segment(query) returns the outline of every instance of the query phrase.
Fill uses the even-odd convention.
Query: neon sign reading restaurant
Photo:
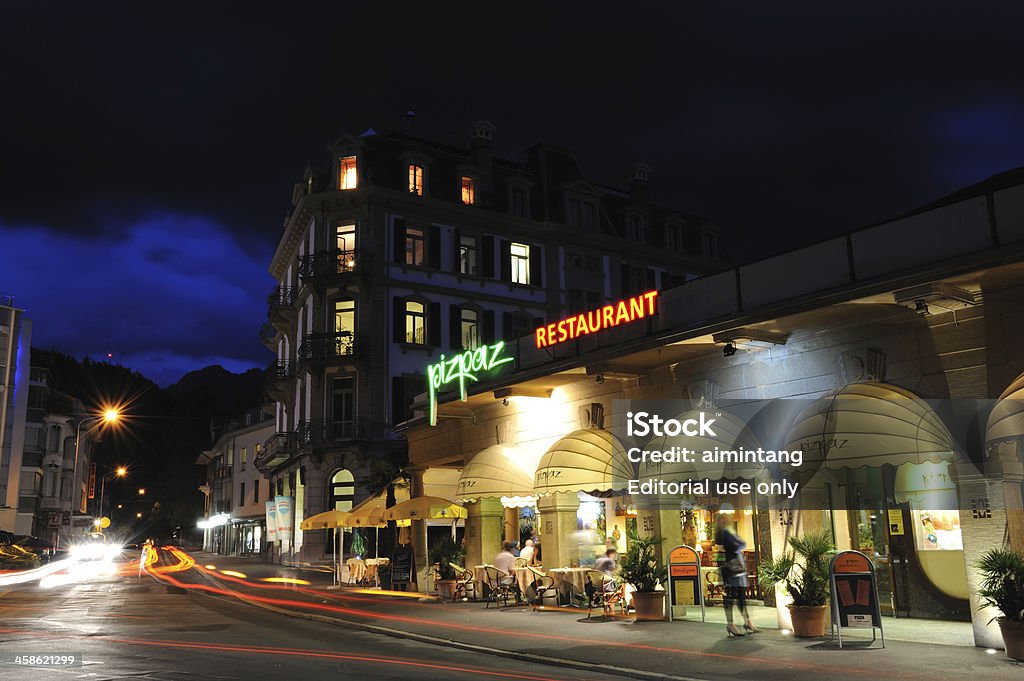
[[[457,382],[461,401],[467,401],[467,381],[474,382],[480,380],[479,376],[480,372],[488,372],[505,363],[512,362],[515,358],[504,355],[504,342],[500,341],[492,345],[486,345],[467,351],[446,359],[442,353],[439,362],[427,366],[429,413],[429,422],[431,426],[436,425],[437,413],[437,395],[440,390],[451,383]]]
[[[655,313],[658,291],[650,291],[639,295],[583,313],[537,328],[535,334],[537,348],[542,348],[578,338],[582,336],[651,316]]]

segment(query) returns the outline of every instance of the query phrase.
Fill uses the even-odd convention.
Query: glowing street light
[[[115,406],[108,406],[102,414],[84,418],[78,422],[76,429],[75,444],[75,454],[72,478],[72,492],[74,496],[72,499],[72,509],[80,510],[81,506],[80,487],[78,483],[77,472],[77,468],[80,448],[81,430],[83,424],[90,422],[94,424],[115,425],[121,420],[121,409]]]
[[[127,473],[127,468],[122,466],[123,467],[118,467],[115,472],[116,476],[119,477],[124,477]]]
[[[138,491],[138,495],[140,496],[144,496],[146,492],[146,489],[144,488],[139,488]]]
[[[99,499],[99,504],[98,509],[100,515],[103,515],[104,509],[105,485],[106,479],[121,478],[126,477],[128,470],[126,466],[118,466],[113,470],[108,472],[102,477],[101,486],[101,493]]]
[[[141,512],[137,512],[136,514],[136,518],[139,519],[141,519],[143,514]]]

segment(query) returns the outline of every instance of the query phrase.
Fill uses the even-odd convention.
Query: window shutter
[[[406,223],[404,219],[399,218],[395,218],[394,223],[393,258],[396,263],[405,263],[406,253]]]
[[[405,299],[399,296],[393,297],[393,338],[394,342],[401,343],[405,342]]]
[[[486,277],[495,277],[494,258],[494,237],[490,235],[484,235],[480,241],[480,251],[479,255],[480,261],[480,275]]]
[[[392,377],[391,386],[392,391],[391,412],[392,425],[399,423],[405,420],[405,413],[406,409],[405,398],[405,382],[403,377],[399,376]]]
[[[440,269],[441,265],[441,239],[439,226],[435,225],[430,225],[427,232],[428,237],[427,250],[427,258],[428,266],[434,269]]]
[[[461,306],[453,304],[450,307],[450,327],[449,331],[450,335],[449,344],[453,351],[459,351],[463,350],[461,335]]]
[[[651,268],[647,268],[647,287],[648,291],[655,290],[656,288],[656,271]]]
[[[500,279],[504,281],[511,281],[511,255],[510,248],[511,242],[505,238],[500,241]]]
[[[543,286],[543,249],[537,245],[531,245],[529,251],[530,264],[529,281],[532,286]]]
[[[451,271],[456,273],[460,271],[460,257],[461,237],[461,233],[457,228],[452,231],[453,242],[452,255],[452,262]]]
[[[441,304],[436,303],[430,303],[427,309],[427,344],[436,347],[441,347]]]
[[[621,264],[621,276],[620,285],[622,297],[627,297],[633,293],[630,289],[630,266],[627,264]]]
[[[482,344],[491,344],[495,343],[495,315],[493,310],[485,310],[482,314],[480,320],[481,328],[480,333]]]

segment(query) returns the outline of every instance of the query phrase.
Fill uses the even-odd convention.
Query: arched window
[[[354,488],[354,476],[348,469],[341,469],[334,473],[331,479],[330,490],[329,508],[340,511],[349,511],[353,508]]]

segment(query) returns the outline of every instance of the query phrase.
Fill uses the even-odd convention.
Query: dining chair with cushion
[[[453,569],[456,575],[456,583],[454,596],[457,601],[460,598],[470,598],[477,601],[477,591],[478,583],[475,579],[472,571],[465,568],[454,563],[450,563],[451,568]]]
[[[538,606],[543,607],[545,598],[553,599],[557,605],[558,599],[558,591],[553,578],[537,569],[532,567],[527,567],[533,579],[525,597],[535,611]]]
[[[515,580],[513,576],[493,566],[486,566],[485,570],[487,578],[487,584],[490,591],[484,608],[488,608],[492,601],[499,609],[498,600],[500,597],[504,605],[507,606],[509,597],[516,597],[517,594]]]
[[[528,563],[527,559],[520,557],[515,557],[514,567],[521,568],[528,567]]]

